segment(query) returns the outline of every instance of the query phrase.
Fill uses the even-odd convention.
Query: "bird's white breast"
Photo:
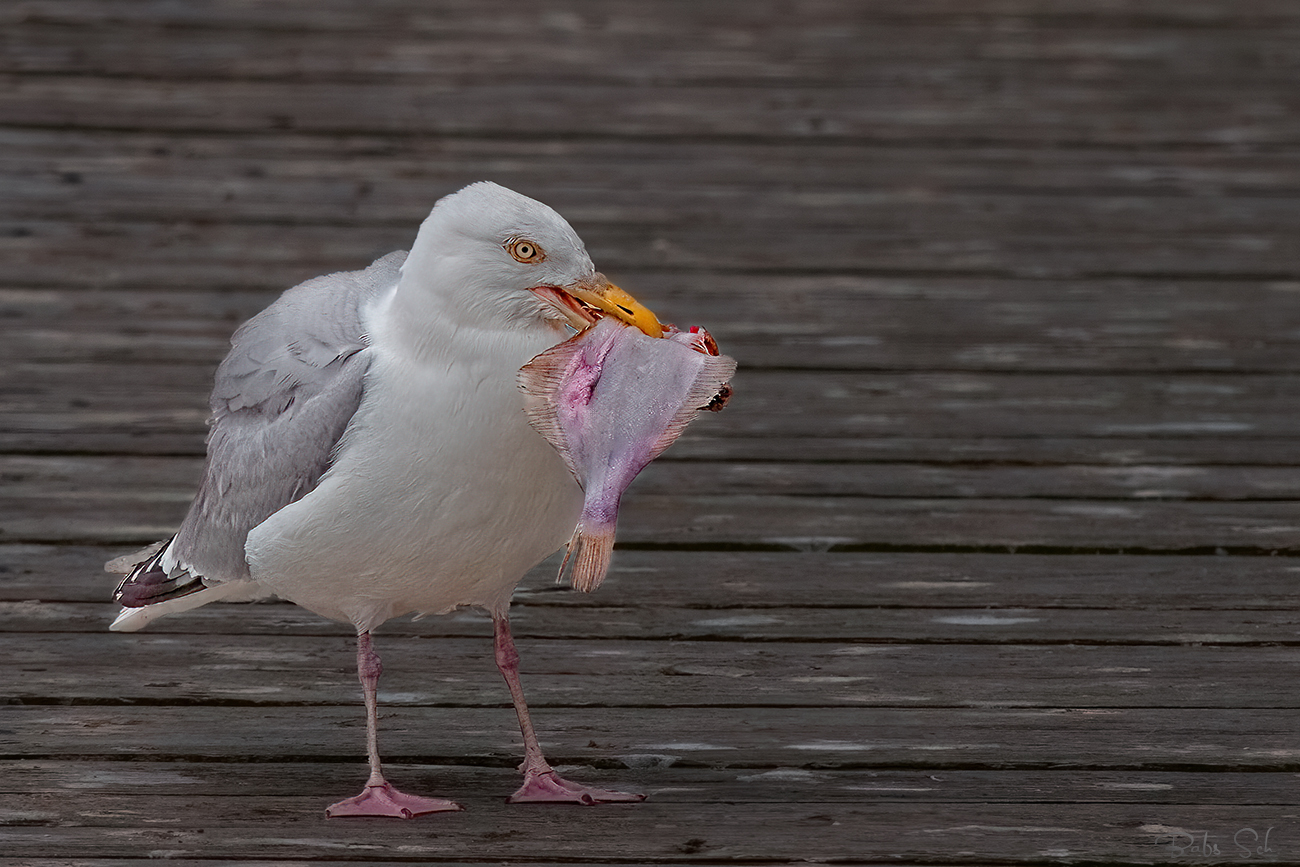
[[[527,569],[565,543],[581,512],[582,493],[552,447],[527,424],[515,379],[517,368],[557,339],[553,333],[520,332],[454,333],[442,356],[424,359],[385,344],[382,333],[375,334],[363,401],[345,435],[334,464],[313,492],[276,513],[249,534],[246,550],[253,576],[278,594],[327,617],[352,622],[362,631],[400,614],[442,612],[463,604],[504,610],[512,590]]]

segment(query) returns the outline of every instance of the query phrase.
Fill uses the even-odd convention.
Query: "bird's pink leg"
[[[377,739],[378,718],[377,707],[377,685],[382,669],[380,658],[373,648],[369,631],[358,634],[357,667],[365,702],[367,718],[367,741],[370,776],[361,794],[334,804],[327,808],[326,817],[383,817],[408,818],[429,813],[462,810],[461,806],[449,800],[408,795],[395,789],[382,775]]]
[[[524,773],[524,783],[514,794],[507,798],[507,803],[540,802],[564,802],[588,805],[617,802],[637,802],[645,799],[645,794],[626,793],[583,786],[564,779],[553,770],[544,757],[535,734],[519,680],[518,667],[519,657],[513,642],[507,615],[494,613],[495,656],[498,667],[507,683],[518,716],[525,747],[525,758],[519,769]]]

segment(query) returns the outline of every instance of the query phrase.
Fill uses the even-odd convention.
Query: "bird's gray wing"
[[[210,401],[212,413],[205,468],[198,493],[171,546],[172,558],[189,573],[189,582],[217,583],[249,578],[244,546],[248,532],[275,512],[312,491],[330,465],[334,449],[360,403],[369,357],[361,316],[365,305],[396,282],[406,252],[390,253],[363,270],[318,277],[292,288],[234,333],[231,351],[218,368]],[[173,568],[170,581],[188,584]]]

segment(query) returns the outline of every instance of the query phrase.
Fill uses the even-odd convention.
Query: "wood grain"
[[[1243,642],[1232,647],[1177,635],[1179,612],[1149,612],[1147,633],[1159,638],[1104,644],[1052,611],[941,610],[890,612],[891,621],[929,624],[930,635],[914,629],[910,640],[882,642],[882,626],[863,617],[848,634],[809,629],[810,642],[791,640],[790,617],[769,617],[764,632],[728,641],[720,628],[705,640],[679,637],[703,620],[759,620],[758,612],[668,612],[675,638],[625,640],[614,630],[630,620],[625,611],[603,609],[607,633],[574,612],[538,612],[525,605],[518,610],[521,633],[543,636],[519,640],[530,703],[534,708],[595,707],[735,708],[747,705],[815,709],[831,707],[1037,707],[1133,708],[1150,706],[1152,689],[1159,689],[1161,706],[1172,708],[1295,708],[1300,700],[1286,684],[1298,674],[1295,647]],[[5,690],[10,704],[46,705],[111,706],[353,707],[358,699],[352,642],[344,634],[308,649],[300,637],[277,633],[251,634],[265,618],[253,617],[240,645],[224,634],[154,631],[115,643],[112,660],[103,658],[104,640],[96,633],[27,636],[12,652]],[[434,628],[412,637],[401,623],[376,642],[385,660],[384,707],[503,707],[509,701],[491,661],[487,630]],[[1057,645],[1021,644],[995,621],[1028,616],[1052,625],[1062,640]],[[1218,629],[1260,628],[1260,612],[1216,612]],[[949,668],[956,644],[969,666],[986,673],[973,693],[969,673]],[[114,675],[125,666],[145,674],[125,689]],[[584,635],[559,642],[544,637],[565,633]],[[980,623],[981,628],[953,629],[952,622]],[[469,639],[438,634],[480,632]]]
[[[692,805],[644,804],[639,812],[617,808],[601,811],[526,811],[489,801],[471,804],[474,810],[410,823],[326,823],[322,817],[325,799],[300,796],[276,799],[249,797],[216,802],[197,814],[198,800],[182,797],[169,801],[184,817],[152,828],[138,824],[163,806],[158,801],[105,798],[108,820],[88,816],[80,826],[55,828],[71,860],[150,857],[189,860],[222,857],[236,860],[275,859],[272,863],[337,859],[341,854],[381,862],[415,858],[436,863],[465,864],[465,849],[494,862],[535,863],[537,840],[545,840],[550,857],[575,860],[593,857],[619,864],[652,864],[689,859],[826,859],[850,852],[857,859],[897,856],[920,864],[932,860],[935,852],[960,851],[965,859],[1028,861],[1065,857],[1123,863],[1149,863],[1152,858],[1189,857],[1191,843],[1207,833],[1235,858],[1241,857],[1232,840],[1240,830],[1258,828],[1259,843],[1248,835],[1240,839],[1259,847],[1268,827],[1271,853],[1290,851],[1299,832],[1283,807],[1012,804],[965,807],[867,803],[855,807],[807,801],[798,805],[741,805],[719,802],[709,812],[728,821],[711,821]],[[46,863],[53,812],[48,799],[27,799],[16,813],[30,825],[0,829],[0,843],[9,852],[28,853],[19,864]],[[262,823],[236,821],[251,812],[262,815]],[[763,842],[755,843],[755,829],[761,829]]]
[[[941,278],[897,279],[698,275],[628,272],[618,278],[664,317],[682,324],[706,322],[725,350],[747,368],[766,367],[890,371],[1161,373],[1215,372],[1296,373],[1295,335],[1300,326],[1300,294],[1281,285],[1156,283],[1139,286],[1117,281],[961,281]],[[274,293],[193,287],[190,292],[0,289],[0,307],[8,323],[0,358],[39,363],[156,364],[177,360],[214,367],[228,349],[230,332],[273,300]]]
[[[1291,0],[883,0],[871,4],[577,0],[564,4],[318,0],[309,8],[264,1],[14,0],[0,7],[0,654],[0,867],[116,867],[151,857],[179,863],[699,864],[1116,864],[1300,862],[1295,807],[1299,567],[1300,232],[1297,88],[1300,7]],[[512,605],[528,691],[547,753],[576,778],[650,793],[636,808],[549,810],[506,806],[521,746],[481,612],[391,622],[379,633],[383,748],[399,785],[461,799],[468,811],[409,823],[324,821],[323,804],[356,790],[365,772],[351,630],[283,603],[210,606],[131,635],[108,634],[113,580],[102,563],[172,531],[187,507],[203,455],[207,389],[233,329],[294,283],[405,247],[437,197],[486,177],[544,200],[573,221],[599,267],[670,322],[706,325],[741,364],[731,407],[697,423],[627,494],[611,577],[596,595],[554,585],[555,559],[529,572]]]

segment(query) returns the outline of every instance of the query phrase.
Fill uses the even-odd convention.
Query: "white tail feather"
[[[140,607],[122,607],[116,618],[109,627],[110,631],[125,632],[138,631],[160,617],[194,609],[209,603],[223,600],[245,601],[270,595],[253,581],[235,581],[206,587],[193,593]]]

